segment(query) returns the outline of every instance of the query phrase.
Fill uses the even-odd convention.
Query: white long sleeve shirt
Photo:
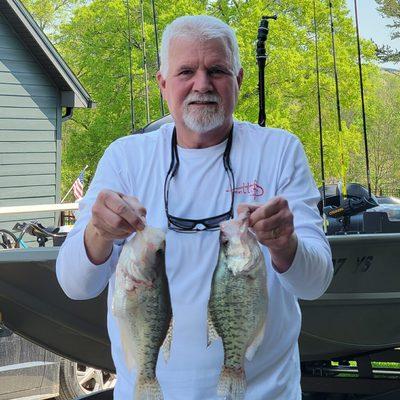
[[[316,206],[320,196],[314,182],[301,144],[295,136],[283,130],[264,128],[245,122],[235,122],[230,159],[235,179],[234,197],[235,213],[238,204],[244,202],[264,202],[278,195],[286,198],[294,215],[294,223],[299,242],[294,261],[287,272],[280,274],[272,267],[268,247],[262,246],[266,261],[269,299],[265,337],[252,361],[244,363],[248,384],[246,400],[301,400],[299,351],[297,343],[301,324],[301,314],[297,299],[314,299],[322,295],[330,283],[333,273],[330,248],[322,229],[322,222]],[[93,265],[87,257],[83,241],[84,230],[91,216],[91,208],[100,190],[109,189],[137,197],[147,209],[147,224],[167,229],[167,221],[164,208],[163,184],[171,162],[171,139],[173,124],[166,124],[157,131],[147,134],[124,137],[111,144],[100,161],[94,178],[87,193],[80,204],[79,218],[60,251],[57,263],[57,274],[60,284],[67,295],[74,299],[86,299],[98,296],[109,282],[108,313],[108,328],[118,379],[114,394],[116,400],[133,399],[135,372],[126,368],[117,325],[111,311],[111,301],[114,289],[115,269],[121,245],[115,244],[111,257],[102,265]],[[207,309],[212,275],[216,264],[219,248],[218,231],[184,234],[168,230],[167,234],[166,263],[173,310],[174,328],[170,359],[166,364],[161,354],[157,366],[157,374],[166,400],[218,400],[216,389],[223,358],[222,341],[216,341],[207,349]],[[226,146],[224,142],[214,146],[202,149],[178,148],[180,163],[177,175],[171,182],[169,194],[169,212],[174,216],[197,219],[221,214],[229,210],[231,195],[228,177],[223,165],[223,154]]]

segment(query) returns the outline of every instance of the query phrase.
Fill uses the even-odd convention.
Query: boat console
[[[318,205],[321,215],[324,214],[327,222],[327,229],[326,233],[329,235],[341,235],[371,233],[400,233],[400,199],[392,198],[382,198],[372,195],[370,196],[368,190],[358,183],[351,183],[346,186],[346,195],[343,195],[339,185],[326,185],[325,190],[325,200],[323,197],[323,189],[320,187],[321,199]]]

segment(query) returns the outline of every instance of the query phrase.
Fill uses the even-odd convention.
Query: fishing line
[[[133,83],[133,74],[132,45],[131,22],[130,11],[130,7],[129,0],[126,0],[127,19],[128,27],[128,38],[129,60],[129,70],[130,92],[130,104],[131,124],[131,128],[132,134],[135,130],[135,113],[134,106]]]
[[[325,173],[324,160],[323,137],[323,130],[322,119],[321,104],[320,81],[319,55],[319,43],[317,26],[316,15],[316,0],[313,1],[314,15],[314,27],[315,49],[316,77],[317,89],[318,116],[319,124],[319,130],[320,152],[321,168],[322,190],[323,194],[322,199],[322,210],[326,209],[325,208],[326,202],[326,194]],[[326,234],[327,232],[327,223],[326,216],[324,212],[322,212],[324,222],[323,227]]]
[[[370,173],[369,160],[368,143],[366,121],[365,105],[364,96],[363,79],[361,59],[361,52],[359,32],[358,15],[357,4],[357,0],[354,0],[355,12],[356,31],[357,39],[358,57],[360,88],[362,109],[363,129],[365,150],[367,182],[368,186],[369,197],[371,197],[371,188]]]
[[[158,71],[160,68],[159,45],[158,39],[157,20],[155,5],[155,1],[151,0],[152,8],[153,22],[155,41],[157,63]],[[165,114],[164,105],[161,90],[160,88],[160,107],[162,115],[163,117]]]
[[[341,172],[343,184],[342,192],[345,197],[347,193],[345,170],[344,157],[343,136],[342,127],[341,113],[340,98],[339,87],[337,66],[336,59],[335,38],[335,34],[332,9],[333,9],[332,1],[329,0],[330,18],[331,31],[332,47],[332,51],[334,67],[335,88],[336,96],[337,118],[338,118],[339,142],[341,162]]]
[[[150,122],[150,116],[149,95],[148,78],[147,63],[146,44],[144,28],[144,13],[143,0],[140,0],[141,25],[142,41],[142,46],[143,62],[144,72],[145,88],[146,110],[146,114],[147,124],[151,123]]]

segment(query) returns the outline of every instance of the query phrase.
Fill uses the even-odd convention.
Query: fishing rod
[[[322,210],[324,210],[326,205],[326,191],[325,174],[324,159],[323,136],[323,129],[322,120],[321,103],[320,80],[319,55],[319,44],[317,24],[316,15],[316,0],[313,1],[314,21],[314,28],[315,50],[316,77],[317,91],[318,116],[319,126],[320,157],[321,167],[322,191]],[[324,222],[323,224],[324,232],[327,233],[327,226],[326,213],[322,212]]]
[[[356,31],[357,38],[358,58],[359,71],[360,83],[360,88],[362,109],[363,129],[365,150],[367,182],[368,188],[369,197],[371,197],[371,186],[370,173],[369,160],[368,143],[366,121],[366,117],[364,96],[363,79],[361,59],[361,52],[359,32],[358,14],[357,5],[357,0],[354,0],[355,13]]]
[[[347,192],[344,162],[343,134],[342,127],[341,110],[340,101],[339,84],[338,79],[338,75],[336,59],[335,36],[335,32],[333,18],[333,7],[332,2],[333,1],[329,0],[330,18],[331,32],[332,50],[334,69],[335,88],[336,96],[336,103],[338,124],[339,136],[339,142],[341,162],[341,172],[343,183],[342,192],[345,197]]]
[[[260,25],[258,29],[257,41],[256,56],[257,61],[259,70],[259,80],[258,84],[259,98],[259,112],[258,125],[265,127],[266,120],[265,105],[265,75],[266,53],[265,44],[268,36],[269,30],[269,19],[277,20],[277,15],[272,16],[263,16],[261,20]]]
[[[368,197],[364,196],[359,197],[357,196],[349,197],[340,202],[340,206],[328,206],[323,210],[328,216],[342,221],[343,227],[342,233],[345,233],[350,225],[350,219],[351,217],[374,207],[378,206],[378,204],[371,196],[368,155],[367,140],[366,131],[365,112],[361,64],[361,52],[359,38],[357,7],[356,0],[354,0],[355,4],[358,48],[358,55],[360,74],[360,85],[361,89],[362,105],[364,128],[364,139],[366,147],[367,170],[368,188]],[[332,34],[333,32],[333,26],[332,13],[331,15],[331,20]],[[340,116],[340,103],[338,106],[338,112]],[[330,7],[332,8],[331,0],[330,2]],[[339,97],[337,95],[337,102]]]
[[[157,63],[158,71],[160,68],[159,47],[158,36],[157,25],[157,21],[155,5],[155,1],[151,0],[152,8],[153,22],[155,41]],[[164,106],[161,90],[160,91],[160,107],[162,115],[163,116],[165,115]]]
[[[129,70],[130,92],[130,102],[131,124],[131,131],[134,132],[135,130],[135,114],[134,107],[133,84],[133,74],[132,45],[131,22],[130,11],[130,7],[129,0],[126,0],[127,19],[128,27],[128,39],[129,61]]]
[[[150,116],[149,97],[148,78],[147,63],[146,44],[144,28],[144,13],[143,0],[140,0],[141,25],[142,40],[142,44],[143,64],[144,70],[145,90],[146,108],[146,112],[147,124],[150,123]]]

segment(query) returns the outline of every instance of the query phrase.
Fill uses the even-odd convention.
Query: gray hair
[[[235,33],[228,25],[219,19],[211,16],[201,15],[195,16],[184,16],[177,18],[170,24],[166,27],[163,33],[160,54],[160,71],[162,76],[166,77],[168,70],[168,55],[170,42],[173,38],[180,37],[202,41],[218,38],[222,38],[226,43],[230,51],[233,71],[237,76],[241,67],[238,45]]]

